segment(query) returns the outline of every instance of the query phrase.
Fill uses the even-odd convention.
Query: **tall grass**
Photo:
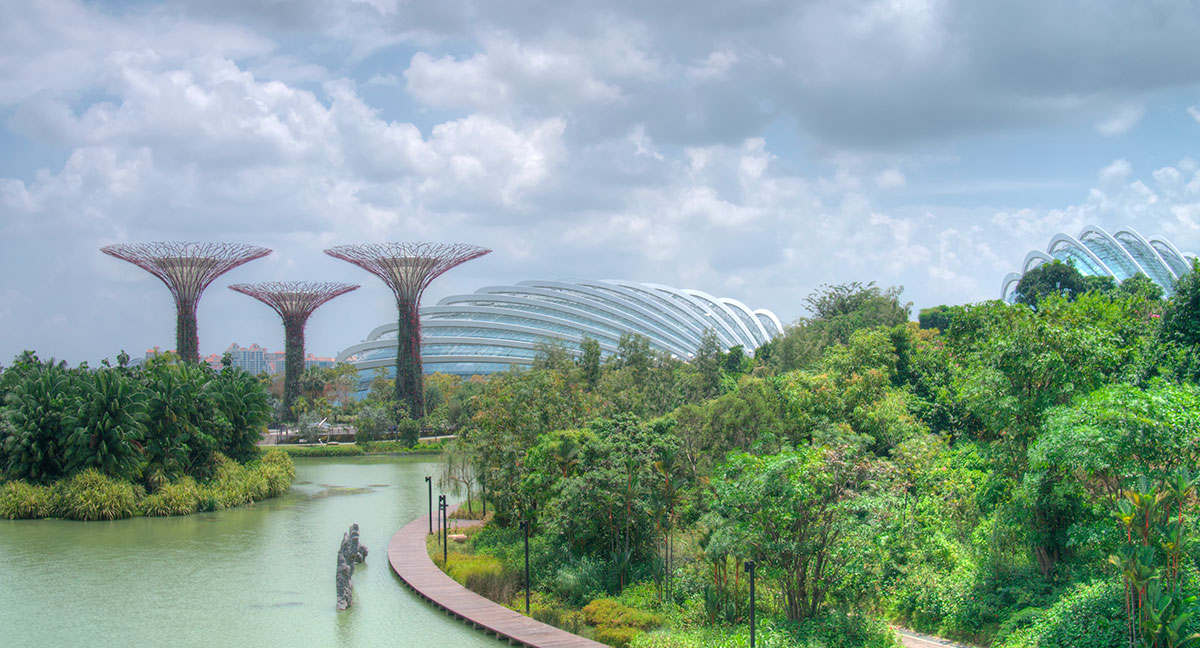
[[[13,519],[27,519],[48,517],[53,513],[55,506],[55,496],[51,488],[43,486],[31,485],[23,481],[17,480],[0,485],[0,518]]]
[[[137,509],[137,492],[132,484],[107,477],[95,469],[88,469],[65,481],[61,481],[55,486],[58,493],[57,514],[68,519],[89,521],[102,520],[111,520],[132,517]]]
[[[198,484],[190,475],[162,485],[155,492],[147,495],[140,486],[110,478],[94,470],[85,471],[51,486],[39,486],[17,481],[0,484],[0,518],[15,519],[57,517],[79,520],[110,520],[131,517],[135,515],[158,516],[184,515],[233,507],[281,495],[289,489],[295,474],[294,465],[286,453],[272,450],[266,453],[257,461],[243,465],[221,456],[216,457],[218,468],[213,481]]]

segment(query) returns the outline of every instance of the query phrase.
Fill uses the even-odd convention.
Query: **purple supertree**
[[[491,252],[491,250],[473,245],[412,242],[395,242],[378,244],[341,245],[325,250],[326,254],[357,265],[381,278],[392,289],[397,301],[398,312],[397,353],[395,389],[396,401],[407,403],[410,415],[414,420],[424,416],[424,401],[420,335],[419,304],[422,293],[433,280],[453,267]]]
[[[283,403],[286,415],[291,417],[293,404],[299,389],[300,377],[305,367],[305,351],[304,332],[307,320],[317,308],[336,297],[357,289],[359,285],[330,282],[264,282],[251,284],[232,284],[229,288],[260,300],[272,308],[282,319],[285,330],[285,365]]]
[[[198,303],[203,292],[217,277],[246,262],[271,254],[271,249],[243,244],[165,241],[161,242],[118,244],[101,248],[102,252],[134,264],[153,274],[165,283],[175,299],[177,310],[176,347],[182,361],[197,363],[199,359],[196,314]]]

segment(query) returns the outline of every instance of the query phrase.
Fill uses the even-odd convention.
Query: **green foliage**
[[[64,454],[67,474],[73,474],[93,467],[106,475],[119,478],[135,478],[140,476],[141,446],[145,429],[144,393],[139,390],[137,384],[117,369],[103,369],[94,373],[92,381],[80,381],[82,389],[78,427],[66,439]]]
[[[1193,261],[1192,271],[1182,276],[1176,284],[1174,293],[1167,302],[1162,312],[1162,339],[1165,344],[1173,346],[1172,352],[1174,369],[1180,376],[1192,381],[1200,379],[1200,272],[1196,272],[1200,265],[1200,261]]]
[[[420,421],[407,418],[402,418],[396,421],[397,432],[399,440],[406,446],[411,448],[417,444],[420,435],[421,427]]]
[[[131,484],[115,480],[94,469],[88,469],[61,483],[56,512],[63,517],[76,520],[111,520],[130,517],[137,511],[135,490]]]
[[[935,307],[924,308],[919,311],[918,320],[921,329],[937,329],[941,331],[945,331],[949,329],[953,311],[951,307],[944,305],[940,305]]]
[[[467,588],[491,600],[504,603],[512,600],[522,585],[523,574],[515,570],[507,568],[503,561],[491,555],[450,552],[447,573],[456,581]]]
[[[867,540],[857,536],[855,500],[866,483],[867,467],[835,451],[809,447],[766,457],[734,455],[722,470],[715,485],[714,510],[726,520],[732,534],[760,564],[763,574],[777,581],[782,589],[785,610],[789,620],[801,621],[818,616],[825,607],[829,597],[847,594],[841,590],[847,567],[853,555],[852,544]]]
[[[1154,479],[1161,479],[1181,467],[1200,465],[1200,388],[1192,384],[1177,385],[1155,380],[1144,389],[1126,384],[1108,385],[1047,414],[1044,431],[1029,451],[1030,465],[1034,470],[1059,470],[1079,483],[1093,497],[1114,501],[1125,488],[1132,486],[1131,478],[1135,475],[1146,475]]]
[[[597,385],[599,381],[601,373],[601,349],[598,341],[593,338],[585,336],[580,346],[581,348],[580,367],[583,379],[589,389],[594,389]]]
[[[808,368],[820,361],[825,349],[836,344],[846,344],[855,331],[876,327],[892,327],[908,322],[912,303],[900,303],[901,287],[880,288],[873,282],[866,283],[854,282],[840,285],[824,285],[804,300],[813,317],[799,320],[788,328],[783,336],[772,342],[771,363],[780,371]]]
[[[34,519],[52,516],[55,509],[56,503],[56,497],[51,487],[47,486],[32,485],[23,481],[17,480],[0,484],[0,518],[7,519]]]
[[[199,510],[202,497],[201,491],[194,479],[189,476],[185,476],[178,481],[166,484],[156,493],[147,496],[140,502],[139,507],[143,515],[150,516],[172,516],[193,514]]]
[[[614,647],[626,647],[636,637],[646,631],[657,627],[663,623],[663,618],[659,615],[631,607],[609,598],[601,598],[588,603],[582,610],[586,622],[594,627],[593,636],[596,640]]]
[[[293,457],[324,457],[357,456],[366,454],[362,443],[354,445],[324,445],[302,446],[278,446],[279,451]]]
[[[1069,298],[1085,292],[1083,275],[1072,265],[1058,260],[1043,264],[1025,273],[1019,282],[1016,289],[1018,303],[1025,304],[1036,308],[1042,299],[1050,295],[1063,295]]]
[[[377,405],[365,405],[358,413],[355,422],[356,434],[355,438],[356,442],[373,441],[383,438],[388,431],[392,424],[390,413],[384,408]]]
[[[1006,638],[999,648],[1045,648],[1067,646],[1082,648],[1111,648],[1127,644],[1125,628],[1122,587],[1119,582],[1108,580],[1099,580],[1089,583],[1082,583],[1072,588],[1052,606],[1037,617],[1030,627],[1014,632]]]
[[[18,359],[14,366],[4,373],[7,393],[5,400],[6,425],[0,431],[7,434],[3,440],[3,475],[5,479],[21,479],[36,483],[49,483],[65,475],[66,463],[63,446],[78,424],[79,396],[74,374],[52,362],[42,363],[33,358]]]

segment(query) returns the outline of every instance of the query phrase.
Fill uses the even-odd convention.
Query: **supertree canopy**
[[[283,321],[285,332],[285,363],[283,404],[286,415],[291,416],[293,403],[299,391],[299,381],[305,367],[305,353],[304,332],[307,320],[318,307],[336,297],[357,289],[359,285],[330,282],[264,282],[251,284],[231,284],[229,288],[260,300],[277,312]]]
[[[407,404],[410,416],[415,419],[424,416],[424,400],[421,358],[419,304],[422,293],[433,280],[455,266],[489,253],[491,250],[474,245],[413,242],[395,242],[378,244],[341,245],[324,250],[329,255],[357,265],[381,278],[392,289],[397,301],[398,312],[397,351],[395,388],[396,400]]]
[[[271,249],[243,244],[164,241],[145,243],[117,244],[100,248],[106,254],[130,262],[153,274],[165,283],[175,299],[177,311],[176,347],[181,359],[186,362],[199,362],[196,314],[198,303],[203,292],[217,277],[247,262],[271,254]]]

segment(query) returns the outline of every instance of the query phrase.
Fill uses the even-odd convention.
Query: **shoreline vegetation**
[[[83,521],[113,520],[135,517],[174,516],[223,510],[282,495],[291,487],[295,472],[293,464],[288,454],[271,450],[259,459],[243,465],[222,456],[216,458],[216,474],[212,479],[198,483],[192,476],[184,476],[175,481],[162,484],[156,492],[147,493],[144,486],[107,476],[93,468],[47,485],[30,484],[20,479],[0,484],[0,519],[32,519],[59,518]]]
[[[441,441],[410,446],[403,440],[395,441],[368,441],[349,444],[301,445],[280,445],[267,447],[279,450],[292,457],[316,458],[324,457],[367,456],[434,456],[442,454],[446,442]]]

